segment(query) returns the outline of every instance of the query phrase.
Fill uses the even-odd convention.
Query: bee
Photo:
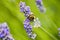
[[[34,21],[35,17],[34,14],[30,14],[28,17],[28,18],[30,21]]]

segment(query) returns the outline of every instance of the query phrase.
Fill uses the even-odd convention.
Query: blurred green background
[[[58,35],[58,30],[57,30],[60,26],[60,0],[43,0],[43,3],[46,9],[46,13],[41,13],[37,7],[35,1],[36,0],[0,0],[0,23],[5,22],[7,22],[10,29],[10,31],[15,40],[33,40],[29,38],[25,30],[23,24],[24,19],[25,20],[24,14],[20,12],[19,3],[21,1],[26,2],[26,5],[30,6],[31,10],[34,14],[37,18],[38,17],[41,22],[42,26],[39,28],[33,28],[33,30],[37,35],[37,36],[36,40],[60,40],[60,37]]]

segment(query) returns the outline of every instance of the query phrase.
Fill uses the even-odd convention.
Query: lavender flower
[[[24,22],[24,28],[26,29],[27,26],[30,25],[30,20],[28,19],[27,18]]]
[[[5,39],[3,39],[3,38],[5,38],[7,35],[10,35],[10,32],[8,26],[6,22],[1,24],[0,24],[0,38],[2,38],[2,39],[5,40]],[[8,40],[10,40],[9,38]],[[6,39],[7,40],[7,39]]]
[[[25,8],[25,16],[28,17],[31,12],[30,8],[31,7],[27,6]]]
[[[30,21],[27,17],[26,20],[25,19],[24,24],[30,23]]]
[[[38,8],[39,8],[42,13],[45,13],[46,11],[46,9],[43,5],[42,0],[36,0],[36,4]]]
[[[28,34],[32,32],[32,26],[30,24],[28,27],[27,25],[26,31]]]
[[[24,9],[26,5],[25,6],[25,2],[20,2],[20,11],[23,12],[24,12]]]
[[[4,38],[5,36],[9,34],[9,31],[6,29],[2,30],[1,30],[0,34],[0,38]]]
[[[30,13],[31,11],[29,6],[26,6],[25,9],[26,13]]]
[[[31,27],[30,22],[30,20],[26,18],[26,20],[24,22],[24,28],[27,28]],[[25,26],[26,26],[27,27],[25,27]]]
[[[7,34],[9,33],[9,28],[8,28],[6,23],[2,23],[4,24],[0,24],[0,38],[2,38]]]
[[[30,19],[29,21],[28,17],[31,13],[30,7],[25,5],[25,3],[24,2],[20,2],[20,11],[23,12],[26,17],[26,20],[24,22],[24,27],[27,33],[30,38],[34,39],[35,37],[32,33],[32,26],[30,24]],[[32,35],[33,35],[33,36],[32,37]]]
[[[29,16],[29,15],[31,11],[30,12],[30,7],[25,5],[25,2],[20,2],[20,11],[23,12],[26,17]]]
[[[28,19],[27,18],[24,22],[24,27],[26,31],[28,34],[31,33],[32,30],[32,26],[30,24],[30,20]]]

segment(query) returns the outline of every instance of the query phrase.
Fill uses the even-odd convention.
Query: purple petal
[[[32,32],[32,26],[30,24],[26,29],[27,34],[28,32]]]
[[[4,38],[2,37],[7,36],[5,35],[9,33],[9,28],[6,26],[8,26],[7,23],[2,23],[4,24],[0,24],[1,25],[0,28],[0,38]]]
[[[24,28],[26,29],[28,25],[24,24]]]
[[[26,18],[26,20],[24,22],[24,28],[26,29],[29,24],[30,26],[30,20]]]
[[[30,22],[30,20],[26,18],[26,21],[25,19],[24,24],[29,24]]]
[[[23,12],[24,12],[24,8],[20,8],[20,11]]]
[[[25,2],[20,2],[20,7],[25,7],[25,5],[26,7]]]
[[[3,30],[0,34],[0,38],[3,38],[5,35]]]
[[[25,14],[24,14],[26,17],[30,15],[28,14],[31,14],[30,8],[31,7],[27,6],[25,8]]]
[[[35,1],[41,2],[43,0],[37,0]]]
[[[20,11],[23,12],[24,12],[24,9],[26,5],[25,6],[25,2],[20,2]]]
[[[26,6],[25,9],[26,12],[30,12],[30,7],[28,6]]]
[[[40,6],[42,6],[42,1],[40,0],[36,0],[36,4]]]
[[[32,29],[32,26],[30,25],[26,28],[28,29]]]

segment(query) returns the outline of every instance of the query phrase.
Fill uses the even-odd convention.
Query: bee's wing
[[[34,27],[41,27],[41,24],[38,18],[34,19]]]

